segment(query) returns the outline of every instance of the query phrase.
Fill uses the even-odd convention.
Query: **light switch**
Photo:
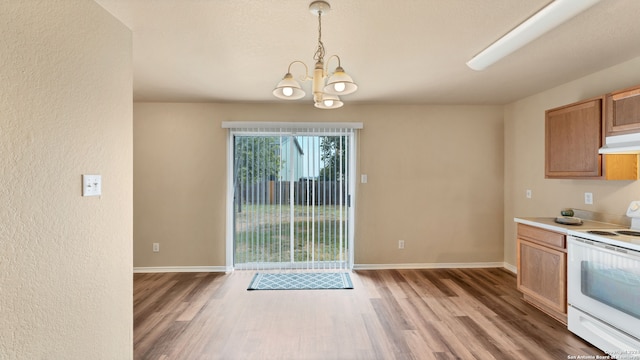
[[[367,184],[368,178],[366,174],[361,174],[361,183],[365,184],[366,182]]]
[[[593,204],[593,194],[589,192],[585,192],[584,194],[585,204]]]
[[[82,196],[101,196],[101,175],[89,175],[85,174],[83,177],[83,187]]]

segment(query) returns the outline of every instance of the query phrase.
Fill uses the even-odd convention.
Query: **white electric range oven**
[[[628,229],[569,230],[568,235],[567,247],[568,329],[617,359],[640,359],[640,202],[632,202],[627,212],[628,216],[632,217],[632,226]]]

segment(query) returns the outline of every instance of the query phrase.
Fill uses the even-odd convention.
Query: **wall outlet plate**
[[[589,192],[585,192],[584,195],[584,200],[585,204],[593,204],[593,194]]]
[[[82,196],[101,196],[101,186],[102,188],[101,179],[101,175],[94,175],[86,174],[82,176],[83,180],[83,185]]]

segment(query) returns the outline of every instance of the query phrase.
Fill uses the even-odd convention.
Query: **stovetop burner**
[[[604,236],[617,236],[618,234],[608,231],[592,230],[588,230],[587,233]],[[638,233],[639,234],[640,236],[640,233]]]
[[[640,236],[640,232],[638,231],[623,230],[619,231],[617,231],[615,232],[622,235],[633,236]]]

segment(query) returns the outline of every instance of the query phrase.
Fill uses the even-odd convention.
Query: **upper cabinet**
[[[614,92],[610,94],[606,95],[605,112],[605,128],[606,136],[612,136],[640,132],[640,86],[634,87]]]
[[[606,97],[597,97],[545,111],[545,178],[574,179],[638,180],[638,154],[612,154],[602,155],[597,152],[603,144],[604,138],[603,106]],[[620,105],[620,109],[613,112],[628,114],[631,102]],[[636,127],[640,132],[640,120],[637,120]],[[634,111],[640,110],[637,103]],[[635,96],[636,101],[640,100],[640,96]],[[630,123],[624,124],[629,130]]]
[[[602,98],[596,98],[548,110],[545,114],[545,178],[596,178],[602,176],[602,156],[597,153],[602,144]]]

